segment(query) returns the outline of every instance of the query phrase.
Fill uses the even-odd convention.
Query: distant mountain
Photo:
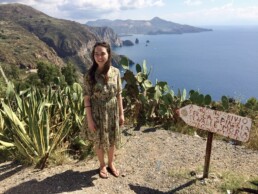
[[[116,33],[120,35],[131,34],[149,34],[153,35],[158,34],[174,34],[191,33],[207,31],[211,31],[211,29],[208,29],[195,27],[188,25],[184,25],[164,20],[158,17],[154,17],[153,19],[149,20],[111,20],[103,19],[94,21],[90,21],[85,24],[91,26],[95,26],[101,27],[106,26],[112,28]]]
[[[122,42],[112,29],[107,27],[91,27],[72,21],[57,19],[49,16],[28,6],[20,4],[0,4],[0,62],[23,67],[35,68],[38,61],[47,61],[57,65],[62,66],[67,62],[71,62],[76,65],[81,72],[85,72],[87,68],[91,63],[90,54],[92,47],[96,41],[100,41],[104,40],[108,42],[113,46],[121,46]]]

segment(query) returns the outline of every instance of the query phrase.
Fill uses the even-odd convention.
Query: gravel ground
[[[204,164],[206,144],[206,139],[196,136],[185,135],[156,128],[149,128],[145,127],[138,131],[134,131],[133,128],[128,128],[124,131],[122,148],[116,152],[116,166],[120,171],[121,176],[116,178],[109,174],[109,179],[101,179],[98,175],[98,162],[96,157],[91,158],[83,161],[71,161],[59,166],[49,167],[42,170],[38,170],[31,167],[25,167],[9,162],[0,164],[0,193],[15,194],[15,193],[28,194],[64,193],[111,194],[157,194],[180,193],[202,194],[203,193],[224,193],[219,189],[219,185],[223,184],[226,174],[232,174],[238,178],[238,175],[247,179],[258,178],[258,152],[247,149],[241,146],[233,145],[223,141],[213,140],[209,174],[209,178],[200,180],[199,178],[202,177]]]

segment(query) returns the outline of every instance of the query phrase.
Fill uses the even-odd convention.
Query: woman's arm
[[[84,106],[86,110],[86,114],[88,126],[91,131],[96,131],[96,126],[94,121],[93,120],[92,113],[91,109],[90,96],[84,96]]]

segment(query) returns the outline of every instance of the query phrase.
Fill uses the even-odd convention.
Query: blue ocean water
[[[133,46],[126,46],[113,49],[116,53],[125,55],[131,59],[136,63],[142,64],[143,60],[146,60],[147,66],[152,68],[150,76],[152,83],[155,83],[156,79],[160,81],[166,81],[176,94],[178,89],[186,89],[188,93],[191,89],[196,90],[205,95],[210,94],[213,100],[220,100],[223,95],[234,98],[243,102],[252,97],[258,98],[258,27],[226,27],[210,27],[213,31],[208,32],[181,34],[182,35],[136,35],[121,37],[122,40],[130,40],[134,42],[137,37],[140,43]],[[136,69],[133,65],[132,69]]]

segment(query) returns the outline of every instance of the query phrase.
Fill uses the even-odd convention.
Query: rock
[[[123,43],[122,42],[123,46],[133,46],[135,44],[130,40],[126,40],[122,41]]]

